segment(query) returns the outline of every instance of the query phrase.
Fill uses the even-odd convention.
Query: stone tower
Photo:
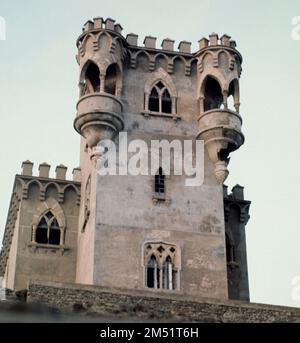
[[[74,127],[81,136],[80,165],[82,173],[78,239],[76,282],[103,286],[178,292],[186,294],[225,299],[229,296],[238,299],[249,299],[245,236],[244,231],[250,203],[245,201],[238,188],[232,193],[238,196],[223,194],[223,183],[228,174],[229,154],[239,148],[244,142],[241,126],[239,87],[242,59],[234,41],[224,34],[220,39],[216,33],[200,40],[198,52],[191,53],[191,43],[186,41],[179,42],[178,50],[174,50],[174,41],[168,38],[163,40],[160,50],[156,46],[156,38],[151,36],[144,37],[144,46],[138,46],[138,36],[134,34],[122,35],[122,26],[111,19],[94,18],[86,23],[77,41],[78,52],[77,59],[80,69],[79,89],[80,93]],[[157,170],[157,175],[99,175],[96,164],[104,157],[96,145],[103,139],[118,141],[118,132],[127,132],[128,140],[139,139],[149,143],[153,140],[203,140],[205,145],[204,168],[204,183],[199,187],[185,187],[185,177],[178,175],[165,175],[162,166]],[[245,219],[242,225],[234,220],[237,216]],[[224,218],[224,198],[226,203]]]
[[[81,135],[80,154],[80,168],[74,168],[74,180],[66,180],[66,166],[57,166],[54,179],[49,176],[50,165],[44,163],[39,166],[39,176],[33,176],[31,161],[23,162],[22,173],[15,178],[0,258],[0,273],[4,287],[18,290],[27,288],[29,283],[34,281],[85,284],[179,294],[210,298],[249,300],[245,228],[247,222],[250,202],[244,199],[243,188],[237,184],[229,195],[223,183],[228,174],[229,154],[243,145],[244,139],[241,129],[239,86],[242,58],[233,41],[225,34],[219,39],[216,33],[200,40],[198,52],[191,53],[191,42],[181,41],[176,52],[173,39],[164,39],[160,49],[156,48],[156,37],[145,36],[144,46],[138,46],[138,36],[134,34],[122,35],[122,27],[111,19],[96,18],[86,23],[77,41],[78,52],[77,59],[80,68],[79,85],[80,91],[74,128]],[[153,173],[134,175],[120,172],[125,163],[118,161],[118,175],[101,175],[98,168],[105,160],[105,150],[98,146],[105,140],[121,143],[119,133],[127,134],[128,145],[137,140],[144,143],[153,152],[152,141],[183,145],[188,141],[195,143],[204,142],[202,169],[203,181],[200,186],[186,186],[186,175],[175,173],[175,151],[171,156],[173,160],[168,174],[164,160],[157,164]],[[118,153],[123,156],[124,145],[117,144]],[[126,154],[132,156],[133,152],[126,145]]]

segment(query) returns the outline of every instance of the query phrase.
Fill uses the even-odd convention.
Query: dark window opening
[[[61,230],[56,219],[52,213],[53,212],[49,211],[42,217],[36,229],[35,237],[35,241],[36,243],[45,244],[60,245],[61,231]]]
[[[159,89],[163,89],[165,86],[161,83],[163,82],[159,82],[158,81],[157,86]]]
[[[234,85],[234,81],[231,81],[230,85],[229,86],[228,96],[233,95],[234,95],[235,90],[233,89],[235,88]]]
[[[46,221],[43,217],[39,224],[36,231],[36,241],[37,243],[46,244],[48,243],[47,233],[48,231],[48,226]]]
[[[165,113],[172,113],[172,103],[170,95],[167,89],[165,89],[162,95],[162,112]]]
[[[160,281],[159,278],[160,271],[158,267],[156,259],[154,255],[152,255],[151,258],[150,258],[146,269],[147,287],[152,288],[159,288]]]
[[[228,109],[235,111],[235,101],[234,99],[236,95],[235,92],[235,85],[234,81],[231,81],[228,92],[227,105]]]
[[[165,175],[164,175],[161,167],[160,167],[158,172],[159,173],[155,175],[155,192],[160,194],[164,194],[165,192]]]
[[[49,244],[59,245],[60,243],[60,229],[56,220],[57,219],[54,219],[50,227],[49,238]]]
[[[100,73],[99,69],[97,65],[93,63],[90,63],[86,71],[85,76],[85,85],[86,89],[84,93],[86,94],[100,91]]]
[[[112,64],[107,68],[105,80],[105,92],[114,95],[116,95],[117,74],[117,68],[116,64]]]
[[[170,94],[168,90],[161,81],[158,81],[153,87],[149,96],[149,102],[148,109],[149,111],[172,114],[172,100]]]
[[[219,84],[216,80],[211,77],[208,77],[205,84],[204,101],[204,111],[207,111],[213,109],[220,108],[223,103],[223,97],[220,85]]]
[[[149,100],[149,110],[152,111],[159,112],[159,96],[156,88],[153,88],[150,95]]]

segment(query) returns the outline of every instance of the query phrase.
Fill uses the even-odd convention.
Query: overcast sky
[[[3,233],[14,177],[20,171],[22,161],[28,159],[36,163],[33,171],[37,174],[38,164],[46,161],[52,165],[52,176],[56,165],[63,163],[69,167],[69,178],[72,168],[79,164],[79,135],[72,129],[76,102],[78,98],[78,69],[75,59],[76,49],[75,42],[85,21],[97,16],[111,17],[120,22],[124,29],[124,35],[131,32],[138,33],[140,46],[145,35],[158,36],[158,42],[167,37],[175,39],[177,43],[182,40],[192,41],[195,52],[198,40],[214,31],[220,34],[227,33],[237,41],[237,47],[244,59],[241,83],[241,114],[243,118],[243,130],[246,137],[245,145],[232,155],[229,167],[230,175],[226,182],[231,187],[237,183],[245,186],[245,197],[253,202],[250,210],[251,218],[247,227],[248,254],[251,301],[294,306],[300,307],[300,300],[292,299],[292,279],[300,275],[300,210],[299,206],[300,162],[299,152],[300,116],[299,106],[300,94],[300,40],[292,40],[292,18],[300,15],[300,0],[278,1],[203,0],[183,1],[138,0],[130,1],[74,0],[28,1],[0,0],[0,16],[5,18],[7,26],[7,41],[0,41],[0,91],[1,139],[0,159],[1,167],[0,190],[0,237]]]

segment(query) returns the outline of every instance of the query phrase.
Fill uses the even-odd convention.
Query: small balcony
[[[77,104],[77,115],[74,123],[74,127],[77,132],[86,138],[88,146],[91,148],[97,145],[98,142],[102,139],[112,139],[114,135],[123,129],[124,125],[123,114],[122,115],[123,107],[122,102],[115,96],[104,92],[102,93],[92,93],[82,96]]]
[[[244,137],[241,130],[242,122],[242,118],[238,113],[228,109],[212,109],[201,114],[198,119],[199,127],[198,138],[206,141],[212,139],[225,139],[230,145],[230,152],[236,150],[242,145],[244,141]]]

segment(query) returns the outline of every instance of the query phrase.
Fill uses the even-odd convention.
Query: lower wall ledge
[[[300,309],[296,308],[251,303],[240,301],[206,299],[191,297],[187,295],[177,294],[156,293],[145,290],[133,290],[74,284],[67,284],[44,282],[33,282],[29,285],[27,297],[27,302],[44,304],[50,306],[69,312],[80,312],[81,315],[105,315],[112,319],[120,320],[120,318],[135,320],[145,320],[171,322],[200,322],[223,323],[239,323],[243,322],[247,323],[300,322]]]

